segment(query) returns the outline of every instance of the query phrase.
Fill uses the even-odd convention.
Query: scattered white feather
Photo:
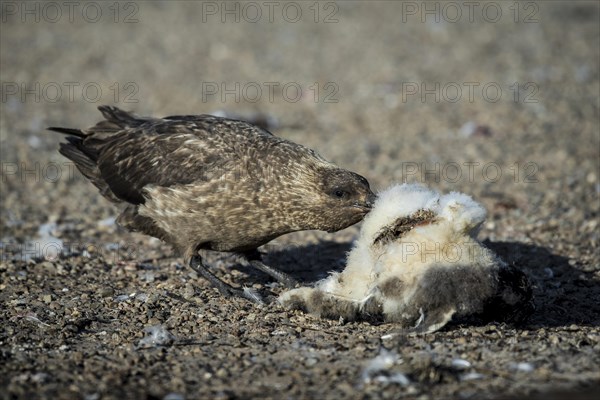
[[[56,223],[46,223],[39,226],[37,234],[38,238],[26,241],[20,255],[24,261],[35,260],[42,260],[53,261],[57,260],[61,255],[65,254],[67,249],[65,248],[63,240],[54,236],[58,228]]]
[[[126,294],[122,294],[115,297],[114,301],[117,302],[121,302],[128,301],[130,298],[130,296]]]
[[[482,374],[477,372],[470,372],[461,376],[460,379],[462,381],[477,380],[481,379],[485,377],[486,376]]]
[[[159,346],[164,346],[172,344],[175,340],[175,336],[170,333],[163,325],[154,325],[144,329],[146,336],[138,342],[138,348],[143,348]]]
[[[107,218],[100,220],[97,222],[98,226],[105,227],[112,227],[116,225],[116,218],[114,217],[111,217]]]
[[[467,369],[471,367],[471,363],[468,361],[463,359],[457,358],[452,360],[451,364],[453,368],[461,370]]]
[[[530,373],[528,372],[532,372],[535,369],[533,365],[533,364],[526,362],[520,362],[516,363],[512,363],[510,366],[511,369],[516,371]]]
[[[38,230],[37,235],[42,238],[47,237],[53,237],[54,232],[56,232],[57,228],[57,224],[53,222],[49,223],[47,223],[41,224],[38,228]]]
[[[386,349],[382,348],[379,354],[367,363],[361,374],[361,381],[365,384],[369,384],[374,382],[387,384],[392,383],[396,383],[405,386],[410,384],[410,380],[403,374],[399,372],[390,373],[389,370],[395,365],[400,362],[400,358],[397,354]]]
[[[263,303],[262,297],[260,295],[257,291],[253,289],[248,287],[244,287],[243,290],[247,299],[251,300],[252,302],[260,304]]]

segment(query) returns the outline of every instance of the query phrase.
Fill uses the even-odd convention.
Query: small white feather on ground
[[[403,184],[393,186],[380,193],[373,209],[365,218],[359,237],[348,257],[344,272],[332,274],[312,287],[303,287],[284,292],[279,298],[280,303],[291,308],[298,308],[328,318],[352,320],[381,320],[398,323],[404,328],[428,333],[439,329],[454,317],[483,312],[485,306],[493,298],[507,298],[514,293],[499,284],[499,271],[507,265],[475,238],[486,215],[485,209],[468,195],[454,192],[444,195],[420,185]],[[520,296],[511,296],[518,300]]]
[[[160,346],[168,346],[174,343],[176,337],[168,331],[165,326],[161,325],[155,325],[144,328],[144,331],[147,335],[139,341],[137,347],[140,348],[146,348]]]

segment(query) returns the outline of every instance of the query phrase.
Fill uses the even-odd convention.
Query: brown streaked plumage
[[[365,178],[326,161],[311,149],[273,135],[269,132],[246,122],[207,115],[170,116],[163,118],[143,118],[109,106],[99,106],[105,119],[89,129],[48,128],[68,135],[66,143],[61,143],[59,152],[74,162],[79,170],[97,187],[106,199],[125,206],[117,221],[121,226],[159,238],[172,245],[194,269],[211,282],[225,295],[237,294],[252,298],[248,293],[227,285],[209,272],[198,254],[199,250],[241,253],[248,256],[251,265],[290,285],[294,281],[282,273],[258,261],[256,248],[285,233],[313,229],[333,232],[359,222],[370,209],[374,197]]]

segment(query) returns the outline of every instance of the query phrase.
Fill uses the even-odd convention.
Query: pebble
[[[186,283],[183,293],[183,297],[186,299],[190,299],[194,297],[195,295],[195,290],[194,286],[190,283]]]
[[[108,286],[104,286],[99,289],[98,293],[100,297],[112,297],[114,294],[114,289]]]
[[[216,376],[220,378],[224,378],[228,376],[229,375],[227,370],[223,368],[221,368],[216,371]]]
[[[308,367],[312,367],[318,363],[318,359],[314,358],[307,358],[304,363],[305,366]]]
[[[587,174],[586,179],[587,183],[592,184],[594,184],[596,182],[597,178],[595,173],[591,172]]]
[[[48,273],[56,273],[57,271],[56,267],[55,266],[52,262],[46,261],[45,261],[40,264],[40,266]]]
[[[168,393],[168,394],[164,396],[162,400],[185,400],[185,396],[179,393]]]

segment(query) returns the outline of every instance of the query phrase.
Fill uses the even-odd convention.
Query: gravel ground
[[[600,35],[598,2],[486,2],[472,7],[462,2],[357,2],[233,3],[213,2],[138,3],[78,2],[70,14],[67,4],[2,2],[0,66],[2,97],[0,116],[1,195],[0,272],[0,397],[5,398],[99,399],[122,398],[192,399],[197,398],[463,398],[482,399],[545,398],[593,399],[600,391],[600,351],[599,152]],[[86,127],[99,120],[96,105],[112,104],[144,114],[229,113],[264,122],[280,136],[308,145],[339,164],[367,176],[376,190],[401,181],[420,181],[442,191],[462,190],[484,204],[490,213],[479,237],[502,257],[525,271],[533,283],[537,311],[523,327],[460,320],[433,334],[384,338],[395,326],[323,320],[273,305],[257,306],[238,299],[224,300],[159,241],[119,229],[113,222],[118,212],[56,152],[60,137],[43,129],[50,125]],[[313,281],[342,266],[358,226],[333,234],[306,232],[287,235],[266,246],[267,260],[305,281]],[[214,259],[215,273],[233,283],[280,294],[281,288],[225,256]]]

